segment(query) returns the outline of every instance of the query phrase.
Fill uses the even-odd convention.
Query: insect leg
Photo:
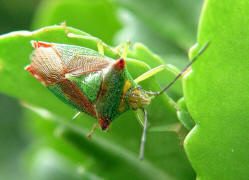
[[[87,136],[89,139],[91,138],[94,132],[98,125],[97,121],[96,124],[95,122],[91,130]]]
[[[104,50],[103,43],[100,39],[97,44],[98,50],[98,51],[100,54],[104,55]]]
[[[95,41],[96,43],[97,41],[97,47],[100,54],[104,54],[104,48],[106,48],[110,50],[116,54],[121,57],[121,55],[117,49],[115,48],[113,48],[109,46],[99,39],[95,37],[83,35],[81,35],[69,32],[69,30],[68,30],[65,22],[64,21],[61,25],[64,30],[66,35],[70,38],[85,39],[90,39]]]
[[[121,56],[122,58],[126,58],[128,54],[130,47],[131,42],[130,41],[126,41],[124,44],[124,49]]]
[[[143,109],[145,121],[144,119],[144,125],[143,132],[141,140],[140,150],[139,157],[140,160],[143,160],[144,154],[144,148],[146,140],[147,122],[148,124],[147,111],[144,109]]]
[[[174,69],[174,67],[170,65],[161,65],[148,71],[138,77],[134,80],[137,84],[138,83],[151,77],[155,75],[163,70],[168,70],[166,69],[170,70]]]
[[[131,42],[128,40],[127,41],[123,43],[116,47],[115,46],[116,51],[117,51],[121,54],[121,58],[125,58],[124,59],[127,57],[129,50]]]
[[[96,41],[101,41],[99,39],[94,37],[84,35],[74,34],[76,33],[71,33],[68,29],[66,25],[66,22],[63,22],[61,25],[61,26],[64,30],[65,34],[70,38],[86,39],[92,39]],[[102,44],[104,44],[103,41]],[[107,46],[106,43],[105,46]]]
[[[66,25],[66,21],[65,21],[61,23],[61,27],[62,26],[64,30],[66,35],[70,34],[69,33],[69,32]]]

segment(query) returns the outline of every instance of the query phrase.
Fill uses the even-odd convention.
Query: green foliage
[[[195,123],[188,111],[186,104],[184,100],[184,96],[183,98],[179,99],[177,103],[177,114],[178,118],[182,124],[183,124],[185,128],[186,126],[186,129],[191,130],[195,125]]]
[[[248,54],[249,48],[249,40],[248,35],[249,21],[248,17],[249,5],[247,0],[236,1],[230,0],[224,2],[212,0],[208,0],[205,4],[200,23],[198,37],[198,45],[191,54],[191,57],[205,42],[210,41],[210,45],[205,53],[200,57],[199,62],[193,65],[193,71],[184,81],[184,88],[185,100],[190,113],[197,124],[187,137],[185,141],[185,149],[192,164],[198,175],[198,179],[248,179],[249,159],[248,153],[249,145],[249,136],[248,132],[249,116],[248,110],[249,104],[249,87],[248,80],[249,58]]]
[[[137,159],[142,129],[137,122],[133,112],[131,111],[124,114],[114,121],[110,133],[105,133],[98,129],[92,140],[87,139],[87,134],[96,120],[86,115],[73,122],[71,119],[75,111],[61,102],[34,78],[27,73],[23,68],[29,63],[29,57],[33,49],[29,40],[39,40],[47,42],[55,42],[59,43],[79,45],[97,50],[97,39],[92,38],[87,34],[76,29],[68,28],[72,33],[85,35],[84,39],[68,38],[62,27],[58,26],[49,27],[33,32],[17,32],[1,36],[0,41],[0,49],[1,65],[0,78],[5,79],[1,84],[0,90],[25,102],[26,106],[39,114],[43,119],[47,119],[52,121],[54,125],[49,125],[49,129],[46,128],[46,122],[43,120],[44,125],[34,127],[41,137],[45,132],[48,136],[53,136],[55,130],[59,125],[64,127],[57,136],[78,150],[86,157],[90,157],[94,158],[94,164],[85,163],[83,167],[87,166],[97,176],[105,178],[117,179],[128,178],[123,176],[124,173],[129,175],[138,179],[163,179],[170,177],[178,179],[192,178],[193,174],[182,149],[178,142],[176,134],[168,132],[160,133],[148,133],[148,143],[146,144],[145,161],[141,162]],[[175,109],[169,104],[169,99],[166,95],[162,95],[154,100],[149,109],[149,118],[151,127],[170,124],[177,122],[176,113]],[[149,70],[149,66],[141,61],[133,59],[127,59],[128,68],[134,78]],[[48,149],[46,144],[35,152],[30,166],[38,168],[39,164],[33,164],[34,161],[39,162],[41,157],[52,156],[57,153],[61,154],[61,150],[57,148],[51,151],[57,151],[43,154],[43,148]],[[156,81],[152,77],[141,85],[146,89],[155,91],[160,89]],[[152,54],[146,48],[141,45],[135,47],[131,54],[140,51],[140,54]],[[49,173],[59,174],[63,169],[67,167],[66,163],[59,166],[60,171],[50,172],[55,168],[48,168]],[[106,55],[115,58],[117,58],[114,52],[105,48]],[[70,161],[70,157],[66,157],[66,161],[59,159],[59,162],[64,162]],[[175,76],[175,68],[172,71],[167,73]],[[40,165],[41,170],[44,170],[44,165],[41,161]],[[105,170],[107,166],[112,167],[110,172]],[[15,47],[15,53],[10,52],[13,47]],[[37,170],[37,176],[42,173]],[[73,177],[75,172],[70,171]],[[160,148],[162,146],[168,147],[164,149]],[[174,151],[174,157],[170,154]],[[76,164],[81,162],[79,158]],[[56,154],[53,158],[58,159]],[[138,53],[136,58],[140,59]],[[165,157],[166,161],[160,157]]]
[[[143,1],[139,0],[118,0],[117,2],[123,7],[124,7],[130,12],[131,12],[139,19],[150,27],[150,30],[154,30],[153,36],[144,37],[150,44],[154,41],[153,37],[161,37],[161,41],[163,42],[164,46],[171,42],[171,50],[173,50],[172,47],[177,47],[180,52],[181,48],[188,49],[192,42],[194,44],[195,37],[196,27],[198,16],[200,9],[201,1],[189,0],[187,4],[186,2],[181,0],[180,1],[170,0],[159,0],[151,1],[147,0]],[[137,35],[142,36],[144,35],[142,30],[138,25],[139,30]],[[162,49],[163,52],[168,51],[166,48]],[[168,43],[165,43],[166,40]]]
[[[198,32],[198,44],[190,51],[190,57],[194,57],[196,53],[208,41],[210,45],[193,66],[192,71],[182,79],[183,83],[183,92],[181,80],[169,89],[166,94],[155,99],[148,109],[150,127],[148,134],[145,152],[145,161],[139,162],[138,155],[142,128],[136,120],[135,114],[131,111],[124,114],[114,121],[109,132],[103,132],[98,128],[91,140],[86,137],[96,120],[84,114],[75,120],[71,120],[76,112],[58,99],[27,72],[23,68],[30,63],[29,57],[32,51],[30,40],[79,45],[97,50],[97,37],[109,45],[118,45],[129,39],[132,43],[127,60],[128,69],[134,79],[151,68],[170,63],[182,69],[186,63],[187,48],[195,42],[195,38],[198,15],[201,10],[202,1],[194,0],[185,1],[181,0],[90,0],[42,0],[37,8],[34,8],[38,1],[25,0],[22,5],[16,1],[0,1],[1,26],[0,32],[26,29],[30,26],[33,31],[18,31],[0,36],[0,92],[15,98],[25,107],[21,113],[20,107],[14,100],[1,95],[0,102],[1,125],[0,130],[1,142],[0,155],[1,159],[0,168],[1,177],[5,179],[138,179],[194,179],[195,174],[191,167],[192,164],[198,179],[248,179],[249,160],[248,151],[249,146],[248,125],[249,90],[248,79],[249,60],[248,53],[248,27],[249,21],[248,17],[249,7],[247,0],[234,1],[230,0],[225,2],[212,0],[206,0],[203,9]],[[165,70],[141,83],[143,88],[155,91],[160,89],[170,82],[180,71],[172,65],[167,65]],[[86,36],[83,38],[68,38],[61,26],[50,26],[56,24],[61,24],[64,20],[68,26],[75,28],[68,28],[70,32]],[[114,51],[104,47],[105,54],[115,59],[119,58]],[[181,144],[187,129],[190,132],[184,142],[184,146],[188,160]]]
[[[113,43],[113,36],[121,27],[120,23],[116,17],[116,13],[117,9],[115,5],[108,0],[95,0],[91,1],[87,0],[74,0],[70,1],[66,0],[46,0],[41,3],[34,19],[33,29],[37,29],[46,26],[50,25],[59,24],[65,21],[68,25],[85,31],[99,38],[103,41],[109,44]]]
[[[92,172],[97,177],[112,179],[120,178],[124,178],[125,169],[129,168],[134,169],[129,173],[131,178],[159,178],[163,177],[169,179],[192,179],[194,174],[187,160],[175,134],[170,132],[157,133],[157,132],[149,133],[148,140],[146,155],[146,162],[142,163],[138,162],[138,153],[141,133],[142,129],[136,121],[132,112],[130,112],[114,121],[113,127],[107,137],[101,132],[97,132],[95,137],[107,139],[108,145],[114,144],[120,150],[131,152],[132,158],[128,163],[123,163],[130,156],[124,155],[123,159],[114,164],[112,156],[118,159],[120,155],[110,155],[109,151],[114,146],[110,146],[105,152],[101,146],[90,148],[96,142],[92,141],[79,141],[84,143],[79,154],[92,162],[87,164],[83,167],[92,167],[86,168],[85,172]],[[172,43],[168,45],[168,40],[164,38],[154,29],[154,25],[150,24],[144,19],[139,19],[137,14],[133,14],[126,5],[120,2],[95,0],[93,1],[69,1],[47,1],[41,2],[35,14],[32,29],[35,29],[49,25],[59,24],[63,21],[67,21],[67,25],[81,29],[98,37],[108,44],[119,44],[130,38],[133,42],[141,41],[146,43],[155,51],[166,56],[173,64],[183,64],[183,51]],[[21,100],[45,109],[69,123],[76,124],[74,127],[79,127],[81,133],[84,132],[81,138],[85,138],[95,120],[88,117],[83,117],[74,122],[70,121],[75,112],[57,99],[26,72],[22,69],[29,63],[29,57],[32,50],[29,40],[33,39],[61,43],[69,43],[89,47],[96,50],[96,41],[88,41],[73,39],[67,39],[63,30],[55,28],[46,35],[44,31],[27,36],[23,34],[16,34],[15,37],[5,36],[0,40],[1,51],[0,55],[2,71],[1,78],[7,80],[0,85],[1,92],[17,98]],[[74,142],[75,146],[67,145],[62,147],[56,146],[68,138],[53,138],[54,130],[63,123],[52,120],[43,120],[48,118],[44,118],[44,113],[40,116],[36,116],[29,112],[24,120],[26,124],[25,134],[34,146],[32,154],[32,157],[23,160],[27,163],[28,175],[37,179],[42,176],[49,179],[49,170],[60,177],[62,171],[66,172],[71,171],[71,178],[73,178],[75,171],[67,165],[49,167],[46,172],[45,164],[39,161],[48,157],[42,155],[44,149],[53,149],[53,153],[46,153],[55,155],[50,159],[57,159],[62,165],[65,161],[74,167],[84,160],[78,158],[77,162],[72,160],[71,156],[76,154],[69,149],[67,154],[62,153],[62,149],[70,148],[74,149],[80,144],[75,141],[71,140],[65,141],[70,143]],[[130,52],[129,57],[142,60],[149,65],[143,64],[132,59],[128,62],[128,67],[134,77],[138,76],[149,69],[148,65],[154,67],[163,63],[162,59],[154,55],[148,48],[141,44],[136,44]],[[149,119],[152,127],[157,127],[161,125],[167,126],[169,124],[177,122],[175,110],[168,103],[168,97],[162,97],[154,102],[149,110]],[[173,68],[171,72],[163,71],[156,77],[162,87],[172,79],[179,70]],[[30,9],[35,9],[29,0],[26,5],[23,1],[23,5],[15,9],[21,9],[24,5],[26,10],[23,16],[30,13],[30,15],[25,17],[25,21],[18,20],[18,24],[22,21],[22,26],[18,25],[19,29],[24,29],[28,27],[26,19],[31,19]],[[179,81],[169,92],[175,100],[182,96],[181,84]],[[134,29],[141,31],[133,37],[129,38],[124,38],[124,33],[117,31],[121,28],[120,23],[125,29],[129,28],[128,34],[133,34]],[[150,78],[147,82],[141,84],[149,89],[159,90],[159,86],[154,84],[154,78]],[[98,158],[94,158],[97,152],[101,152],[111,160]],[[123,17],[129,11],[129,17],[134,23],[124,22]],[[9,7],[16,7],[17,3],[13,6],[11,1],[6,1],[5,5]],[[118,58],[107,49],[105,49],[106,54],[114,58]],[[110,166],[111,163],[113,167],[120,167],[106,172],[106,167]],[[13,11],[12,15],[12,19],[20,19],[21,16],[15,17],[17,12]],[[171,52],[181,52],[181,55],[176,57]],[[13,124],[21,121],[17,117]],[[162,144],[168,148],[162,149],[160,148]],[[27,158],[31,155],[26,149]],[[141,7],[140,4],[134,4],[137,8]],[[15,48],[15,53],[9,52]],[[137,69],[137,63],[142,67]],[[166,156],[166,161],[160,157]],[[91,152],[87,151],[83,149],[91,149]],[[124,8],[127,12],[123,14]],[[176,63],[175,59],[180,59]],[[127,142],[122,141],[127,138]],[[23,149],[19,148],[18,152]],[[98,165],[101,160],[102,164]],[[148,7],[151,5],[146,3]],[[160,108],[156,107],[160,104]],[[146,169],[146,173],[142,172]]]

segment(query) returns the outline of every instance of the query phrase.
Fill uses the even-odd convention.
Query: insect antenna
[[[140,150],[139,157],[140,160],[143,160],[144,154],[144,149],[146,138],[147,123],[148,123],[147,111],[146,109],[142,109],[144,113],[144,119],[145,117],[143,132],[141,140]]]
[[[188,69],[195,61],[196,63],[196,61],[201,54],[205,51],[209,44],[209,42],[207,42],[199,51],[197,54],[187,65],[175,78],[174,80],[173,80],[165,87],[160,91],[156,92],[147,92],[148,94],[157,96],[162,94],[163,93],[175,83]]]

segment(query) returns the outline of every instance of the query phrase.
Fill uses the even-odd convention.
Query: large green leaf
[[[184,81],[184,90],[186,103],[190,113],[197,124],[190,133],[185,141],[185,145],[186,151],[191,162],[198,175],[198,179],[248,179],[249,165],[249,158],[248,154],[249,146],[249,113],[248,109],[249,105],[249,77],[248,73],[249,65],[249,20],[248,16],[249,8],[249,4],[248,0],[242,0],[238,1],[230,0],[225,1],[207,0],[204,6],[198,34],[198,45],[194,50],[193,55],[205,42],[209,41],[210,45],[200,58],[197,63],[193,65],[193,71]]]
[[[126,167],[128,172],[141,179],[189,179],[193,178],[194,174],[178,141],[177,135],[169,132],[159,133],[148,133],[148,138],[145,153],[145,161],[141,162],[137,159],[142,129],[136,120],[133,112],[127,112],[114,121],[114,122],[109,134],[98,130],[91,141],[85,137],[96,120],[86,115],[75,121],[71,121],[74,111],[60,101],[35,79],[24,70],[25,65],[29,64],[29,58],[32,48],[30,44],[30,40],[38,40],[50,42],[79,45],[97,50],[98,39],[89,38],[89,35],[76,29],[67,28],[72,32],[86,36],[82,39],[72,38],[68,38],[65,33],[63,27],[57,26],[43,28],[34,32],[29,32],[25,31],[19,32],[14,32],[0,37],[0,63],[1,67],[0,76],[1,82],[0,91],[17,98],[35,107],[31,108],[40,114],[43,118],[55,121],[55,126],[62,125],[66,128],[59,137],[63,139],[74,147],[77,147],[83,154],[100,157],[98,153],[103,155],[104,159],[99,158],[95,159],[100,163],[99,177],[110,178],[110,173],[101,172],[106,166],[104,161],[109,158],[111,169],[116,173],[111,173],[111,178],[115,179],[120,178],[125,179],[123,172]],[[149,119],[151,127],[170,124],[177,122],[176,113],[175,109],[169,104],[169,98],[164,94],[154,100],[148,109],[149,113]],[[149,70],[149,66],[141,61],[133,60],[127,61],[129,70],[134,78]],[[140,84],[145,88],[153,90],[159,90],[159,84],[152,78]],[[105,48],[105,54],[116,59],[117,57],[114,52],[109,49]],[[145,55],[149,53],[144,50]]]

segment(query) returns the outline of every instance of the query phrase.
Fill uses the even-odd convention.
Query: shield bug
[[[135,110],[142,109],[144,116],[144,126],[140,149],[140,159],[144,158],[143,157],[145,140],[146,136],[147,120],[147,112],[145,107],[148,106],[153,98],[160,95],[168,89],[191,65],[204,50],[207,46],[207,44],[200,50],[198,54],[186,67],[182,72],[175,77],[175,79],[159,92],[152,92],[144,90],[138,83],[143,80],[154,75],[164,69],[163,65],[153,69],[140,76],[134,80],[129,73],[123,56],[117,60],[111,59],[103,54],[103,47],[99,46],[99,52],[93,50],[88,48],[71,45],[32,41],[32,44],[35,49],[31,56],[31,65],[26,66],[26,70],[43,84],[60,99],[74,108],[91,116],[98,120],[102,130],[106,130],[112,121],[120,115],[130,109]]]

